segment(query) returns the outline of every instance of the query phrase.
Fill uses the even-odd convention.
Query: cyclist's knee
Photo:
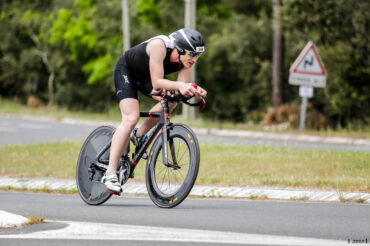
[[[137,114],[128,114],[130,115],[125,115],[122,120],[122,122],[125,126],[131,128],[129,129],[133,129],[135,127],[139,120],[139,115]]]

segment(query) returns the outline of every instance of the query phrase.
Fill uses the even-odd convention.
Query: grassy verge
[[[246,185],[255,186],[298,187],[332,190],[370,192],[370,152],[356,152],[329,150],[306,150],[290,148],[280,148],[261,146],[227,146],[215,144],[201,144],[201,164],[197,184],[202,185],[208,185],[213,184],[231,186],[242,186]],[[8,146],[0,148],[0,175],[14,177],[41,177],[74,178],[77,159],[82,142],[65,142],[63,143],[55,143],[15,146]],[[144,181],[145,171],[145,163],[143,159],[135,171],[135,181]]]
[[[27,192],[32,191],[30,192],[40,193],[65,194],[78,194],[78,190],[76,188],[68,189],[65,188],[55,189],[48,188],[47,186],[40,188],[36,188],[32,189],[28,188],[19,188],[11,186],[0,187],[0,191],[8,191],[23,192]]]
[[[183,119],[179,114],[170,118],[174,123],[178,122],[185,123],[193,127],[206,128],[235,129],[241,130],[262,131],[296,134],[304,134],[328,137],[339,137],[362,138],[370,139],[370,127],[363,129],[358,129],[355,127],[350,127],[347,129],[340,129],[334,130],[330,129],[319,131],[307,129],[303,132],[293,128],[283,129],[265,128],[257,124],[247,123],[236,124],[231,122],[218,122],[216,121],[203,119],[199,117],[195,120],[189,120]],[[121,115],[118,106],[117,104],[108,111],[104,113],[95,113],[83,111],[70,111],[64,108],[43,106],[38,108],[29,108],[22,104],[6,99],[0,98],[0,114],[24,114],[36,116],[43,116],[54,117],[60,119],[67,117],[80,119],[84,119],[104,121],[121,121]],[[148,108],[141,108],[141,110],[148,110]]]

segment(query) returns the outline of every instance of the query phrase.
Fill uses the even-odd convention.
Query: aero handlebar
[[[156,91],[151,93],[150,92],[150,96],[160,96],[161,98],[160,102],[161,101],[164,100],[168,102],[181,102],[190,106],[192,106],[194,107],[202,105],[202,106],[199,111],[199,113],[203,111],[205,107],[206,103],[203,97],[198,102],[194,103],[188,102],[190,99],[194,97],[195,96],[187,97],[186,97],[183,95],[178,91],[167,91],[164,89],[160,89]],[[197,87],[193,85],[195,88]]]

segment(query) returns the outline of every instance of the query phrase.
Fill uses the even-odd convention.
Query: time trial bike
[[[146,179],[146,188],[151,199],[158,207],[165,208],[172,208],[180,204],[189,194],[196,180],[198,174],[200,158],[200,151],[198,141],[196,136],[189,126],[182,124],[173,124],[170,120],[169,103],[174,102],[181,102],[191,106],[202,106],[201,112],[204,108],[205,104],[204,98],[196,103],[190,103],[188,98],[177,92],[168,92],[161,89],[161,104],[163,108],[163,112],[140,112],[140,117],[155,117],[160,118],[158,122],[142,141],[137,145],[130,159],[130,146],[125,150],[119,161],[117,169],[117,173],[119,181],[122,187],[126,183],[128,179],[134,177],[134,171],[136,166],[143,157],[147,159],[145,175]],[[113,195],[101,181],[108,167],[111,140],[116,128],[109,126],[100,126],[93,131],[87,138],[83,145],[78,158],[76,174],[76,181],[79,193],[83,201],[90,205],[99,205],[107,201]],[[152,144],[149,153],[146,149]]]

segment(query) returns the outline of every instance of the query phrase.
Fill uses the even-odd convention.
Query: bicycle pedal
[[[147,160],[148,159],[148,155],[147,151],[145,151],[142,156],[142,160],[143,159]]]
[[[119,172],[119,181],[121,186],[122,186],[127,182],[128,176],[129,175],[126,175],[127,170],[123,170]]]
[[[113,190],[108,190],[109,193],[113,195],[118,195],[119,197],[122,191],[121,192],[111,191]]]

